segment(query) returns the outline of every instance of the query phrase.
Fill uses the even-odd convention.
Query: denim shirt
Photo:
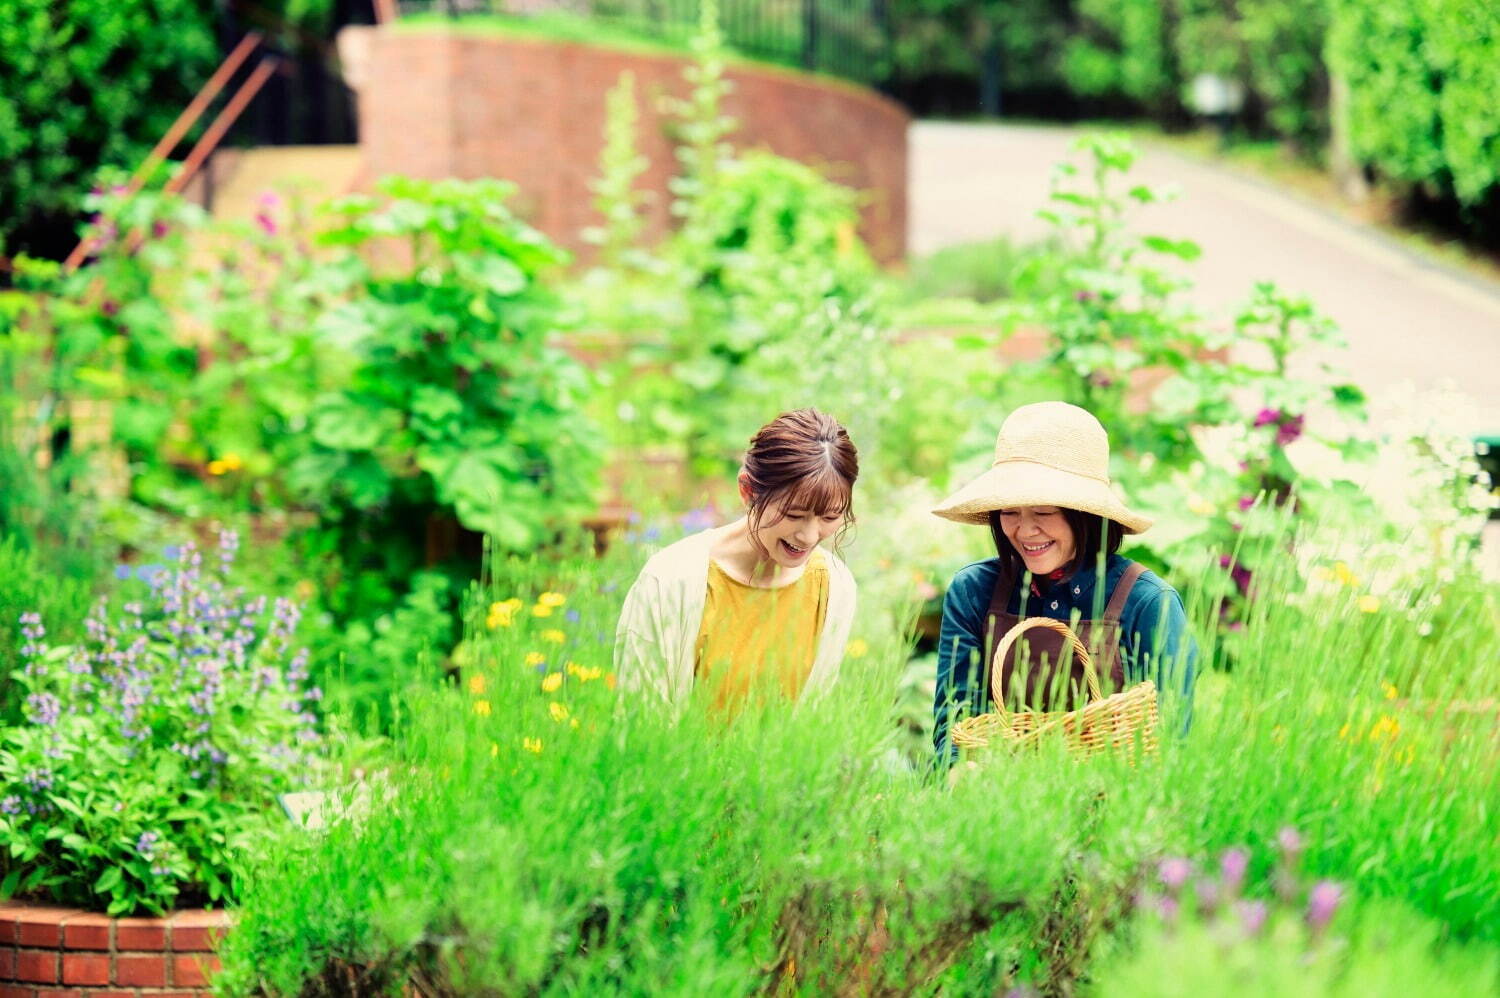
[[[934,744],[940,761],[953,762],[958,752],[947,742],[950,721],[992,710],[987,689],[988,662],[983,655],[985,620],[1001,568],[997,557],[966,566],[953,579],[944,598],[934,708]],[[1186,632],[1186,615],[1178,592],[1148,569],[1137,578],[1121,613],[1121,659],[1128,684],[1151,678],[1162,697],[1164,712],[1169,698],[1181,696],[1182,724],[1187,725],[1197,657],[1197,644]],[[1018,585],[1009,600],[1008,612],[1021,616],[1043,616],[1069,623],[1075,610],[1084,621],[1102,617],[1110,594],[1131,563],[1116,553],[1105,563],[1105,584],[1099,588],[1097,568],[1090,566],[1049,586],[1039,579],[1040,597]]]

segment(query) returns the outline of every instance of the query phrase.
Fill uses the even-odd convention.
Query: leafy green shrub
[[[1334,4],[1327,45],[1329,63],[1345,78],[1349,93],[1349,135],[1355,156],[1387,177],[1415,185],[1430,185],[1435,193],[1450,195],[1466,205],[1478,204],[1500,187],[1500,114],[1492,97],[1500,85],[1500,69],[1493,55],[1500,42],[1500,12],[1484,0],[1437,4],[1409,1],[1377,4],[1341,0]]]
[[[322,694],[306,684],[307,651],[291,647],[300,611],[290,600],[278,599],[273,606],[228,584],[238,537],[225,533],[212,566],[192,544],[183,545],[176,566],[159,567],[113,612],[100,605],[87,619],[87,637],[73,645],[48,646],[43,618],[33,611],[23,615],[20,683],[27,691],[25,724],[5,731],[0,759],[0,829],[9,845],[1,891],[102,908],[115,915],[232,900],[241,888],[240,876],[276,821],[274,795],[317,775],[323,750],[311,709]]]

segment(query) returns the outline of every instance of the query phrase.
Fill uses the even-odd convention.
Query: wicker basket
[[[1035,617],[1023,620],[1004,635],[994,652],[991,668],[991,689],[998,682],[1001,666],[1008,651],[1025,631],[1040,627],[1064,633],[1083,666],[1088,696],[1086,706],[1070,711],[1006,711],[1002,697],[996,698],[996,711],[963,720],[953,727],[950,740],[958,748],[977,749],[1003,745],[1022,749],[1037,746],[1043,738],[1062,737],[1072,749],[1088,754],[1104,749],[1132,749],[1138,744],[1148,753],[1156,748],[1156,730],[1159,721],[1156,687],[1149,681],[1143,681],[1106,698],[1102,695],[1091,654],[1067,625],[1049,618]]]

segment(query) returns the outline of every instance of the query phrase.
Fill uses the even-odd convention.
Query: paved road
[[[1350,345],[1339,364],[1378,401],[1452,384],[1464,398],[1452,404],[1463,424],[1474,432],[1500,432],[1500,287],[1426,262],[1370,230],[1342,220],[1315,205],[1155,147],[1147,147],[1132,174],[1147,184],[1177,186],[1182,196],[1173,203],[1145,207],[1139,215],[1141,230],[1197,241],[1205,253],[1192,267],[1196,305],[1224,322],[1258,279],[1272,279],[1285,289],[1305,294],[1341,326]],[[1060,127],[917,123],[911,131],[911,248],[916,253],[1008,233],[1023,241],[1044,236],[1047,227],[1034,214],[1047,198],[1051,165],[1068,157],[1076,132]]]

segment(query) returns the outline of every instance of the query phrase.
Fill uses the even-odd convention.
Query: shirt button
[[[1081,592],[1081,587],[1076,586],[1072,589],[1075,595],[1079,595]]]
[[[1051,610],[1056,610],[1060,607],[1058,601],[1053,601],[1050,605]]]

